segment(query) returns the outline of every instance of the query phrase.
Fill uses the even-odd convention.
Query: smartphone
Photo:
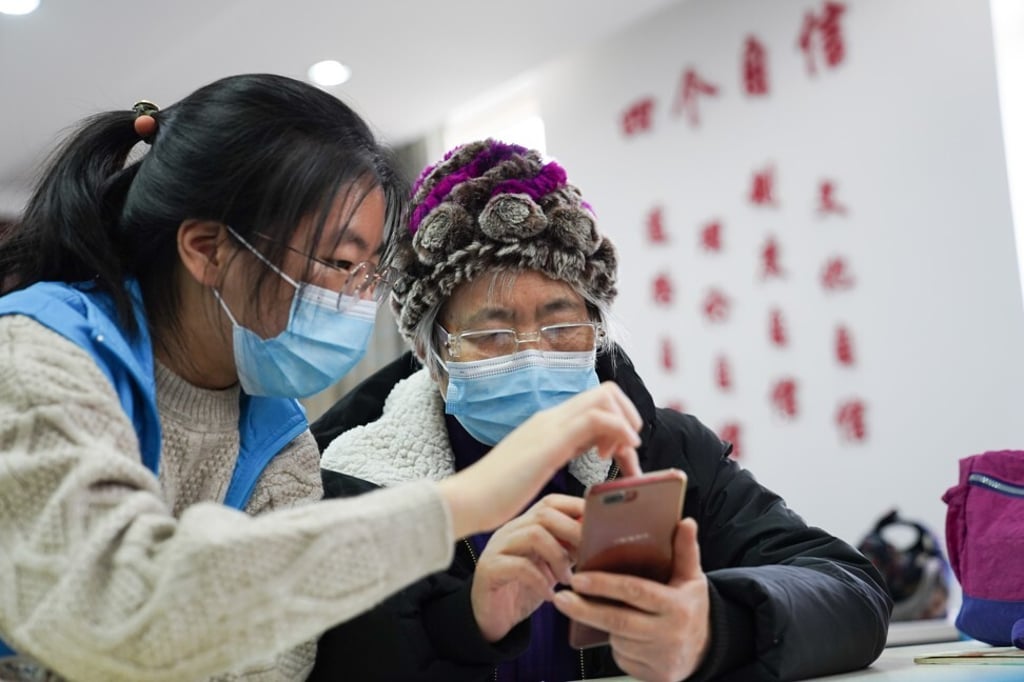
[[[687,477],[683,471],[676,469],[665,469],[638,476],[610,481],[591,486],[585,494],[581,541],[576,571],[595,570],[629,574],[663,583],[669,581],[672,571],[674,533],[681,516]],[[607,644],[608,633],[572,620],[569,630],[569,642],[572,647],[580,649]]]

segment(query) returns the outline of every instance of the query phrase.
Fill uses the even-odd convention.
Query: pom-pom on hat
[[[449,297],[458,285],[491,270],[536,271],[578,287],[595,301],[611,303],[616,295],[616,253],[611,242],[597,231],[594,213],[575,186],[568,183],[564,169],[555,162],[545,163],[535,150],[487,139],[451,149],[437,165],[427,167],[414,184],[407,232],[401,234],[392,265],[397,272],[390,301],[403,337],[411,341],[424,311]]]

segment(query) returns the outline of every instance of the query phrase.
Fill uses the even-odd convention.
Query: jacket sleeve
[[[759,484],[752,475],[727,457],[731,447],[692,417],[659,411],[683,442],[683,466],[691,478],[683,511],[698,522],[702,566],[710,582],[712,614],[711,648],[707,661],[692,679],[791,680],[863,668],[876,659],[884,647],[892,605],[882,579],[870,562],[851,546],[820,529],[808,526],[779,496]]]
[[[310,681],[347,679],[413,682],[444,680],[454,682],[484,681],[492,678],[494,669],[500,662],[517,658],[525,649],[529,640],[529,620],[523,622],[498,643],[491,644],[483,638],[474,618],[470,601],[471,578],[454,575],[451,567],[448,572],[439,572],[416,582],[392,596],[362,616],[333,628],[324,634],[319,641],[316,663]],[[340,473],[324,470],[324,490],[328,496],[349,496],[376,489],[373,484]]]

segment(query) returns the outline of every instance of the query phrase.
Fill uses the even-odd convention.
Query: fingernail
[[[572,593],[567,590],[562,590],[555,593],[553,600],[555,604],[562,606],[569,606],[572,602],[573,597]]]
[[[590,578],[582,575],[574,575],[572,578],[571,583],[574,589],[585,591],[590,587]]]

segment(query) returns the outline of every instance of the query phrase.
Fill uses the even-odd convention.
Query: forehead
[[[386,213],[386,202],[383,191],[380,187],[369,188],[357,184],[342,190],[333,202],[323,224],[323,229],[318,245],[327,249],[343,247],[352,247],[362,255],[368,256],[379,252],[383,242]],[[313,242],[320,216],[314,215],[305,220],[295,236],[295,240],[310,247],[317,247]]]
[[[468,282],[456,286],[445,307],[445,317],[449,319],[467,319],[483,309],[499,309],[507,311],[513,316],[535,315],[554,302],[562,302],[566,305],[585,309],[585,300],[567,282],[553,279],[538,271],[513,272],[509,271],[489,271]]]

